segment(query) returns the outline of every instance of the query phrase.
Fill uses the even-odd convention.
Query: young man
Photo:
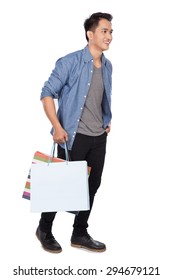
[[[64,158],[64,142],[67,141],[70,154],[71,160],[86,160],[91,169],[89,179],[90,211],[81,211],[75,216],[71,241],[72,247],[84,248],[93,251],[102,252],[106,250],[105,244],[94,240],[87,232],[88,220],[92,207],[95,195],[100,185],[104,163],[106,148],[106,138],[110,130],[111,112],[111,96],[112,74],[112,66],[109,60],[105,58],[103,51],[107,51],[112,40],[112,15],[105,13],[93,13],[84,23],[85,33],[88,44],[84,49],[67,55],[59,59],[56,63],[55,68],[42,89],[41,98],[45,112],[53,127],[53,138],[54,142],[58,143],[58,156]],[[56,212],[42,213],[38,228],[37,227],[36,235],[40,241],[44,249],[51,252],[61,252],[62,248],[52,234],[52,225]],[[58,99],[58,112],[56,113],[54,102],[54,98]]]

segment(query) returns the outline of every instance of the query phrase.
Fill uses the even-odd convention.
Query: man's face
[[[98,50],[101,51],[101,52],[109,49],[109,46],[112,40],[112,34],[113,30],[112,29],[112,25],[109,21],[105,19],[101,19],[99,22],[99,24],[95,30],[94,32],[90,31],[89,32],[89,43],[93,46]]]

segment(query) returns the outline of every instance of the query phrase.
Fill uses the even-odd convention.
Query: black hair
[[[87,31],[94,31],[97,26],[98,26],[99,22],[101,19],[105,19],[111,22],[113,18],[113,16],[112,15],[108,13],[103,13],[99,12],[97,13],[93,13],[90,17],[85,20],[84,25],[86,39],[88,42]]]

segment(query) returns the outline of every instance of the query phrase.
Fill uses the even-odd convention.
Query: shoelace
[[[89,239],[91,239],[91,236],[87,233],[84,235]]]
[[[51,239],[55,239],[52,233],[53,232],[51,232],[47,234],[46,239],[47,240]]]

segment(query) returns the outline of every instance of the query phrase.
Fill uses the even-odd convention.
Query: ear
[[[87,36],[89,40],[92,40],[93,38],[93,32],[91,31],[87,31]]]

